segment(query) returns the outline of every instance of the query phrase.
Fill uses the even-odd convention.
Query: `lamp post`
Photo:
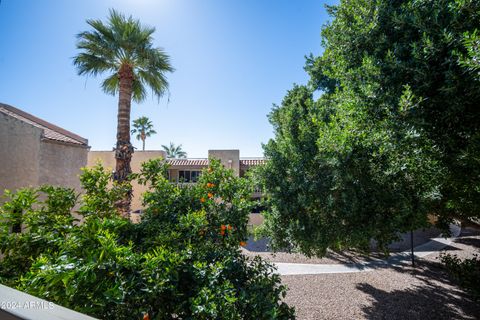
[[[410,231],[411,248],[411,259],[412,267],[415,267],[414,250],[413,234],[413,230]]]

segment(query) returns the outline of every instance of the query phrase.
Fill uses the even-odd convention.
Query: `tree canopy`
[[[306,60],[305,70],[311,78],[307,86],[293,86],[279,106],[274,106],[269,118],[276,136],[264,146],[265,154],[270,160],[261,173],[272,207],[267,216],[267,229],[272,237],[272,244],[281,247],[295,246],[308,254],[324,254],[328,248],[360,247],[367,249],[372,238],[383,246],[396,239],[398,233],[427,225],[428,215],[436,215],[438,225],[445,228],[452,218],[479,217],[480,201],[480,83],[478,58],[480,17],[480,2],[467,0],[411,1],[374,1],[350,0],[327,8],[333,20],[322,29],[323,54],[317,57],[310,55]],[[321,94],[318,99],[313,98],[316,92]]]
[[[135,128],[131,130],[131,134],[136,134],[136,139],[142,141],[142,150],[145,150],[145,142],[146,138],[151,136],[152,135],[158,133],[153,129],[153,125],[149,118],[145,116],[142,116],[135,120],[134,119],[132,126]]]
[[[169,146],[163,145],[162,146],[163,150],[166,152],[167,158],[173,158],[171,159],[178,158],[185,158],[187,157],[187,153],[182,149],[182,145],[181,144],[176,146],[173,142],[170,142]]]
[[[168,90],[168,83],[166,73],[175,71],[170,64],[170,58],[164,50],[153,45],[153,35],[155,28],[142,25],[139,21],[130,16],[128,17],[112,9],[109,15],[107,23],[97,19],[88,19],[87,23],[93,30],[78,33],[77,48],[82,51],[74,58],[74,64],[77,68],[79,75],[91,75],[95,76],[105,73],[109,74],[102,83],[102,88],[107,94],[117,95],[121,89],[122,71],[132,71],[132,96],[133,100],[140,103],[147,98],[147,89],[150,88],[156,97],[161,98]],[[127,66],[129,70],[124,70]]]

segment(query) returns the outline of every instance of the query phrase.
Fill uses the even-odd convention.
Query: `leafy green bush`
[[[170,184],[166,177],[166,165],[161,159],[144,163],[142,172],[131,177],[150,188],[144,195],[145,212],[140,223],[134,224],[115,213],[114,202],[128,189],[120,185],[109,186],[108,174],[100,165],[84,171],[81,179],[85,192],[79,204],[79,214],[83,223],[76,223],[70,213],[75,204],[74,192],[68,189],[45,187],[40,190],[23,190],[16,194],[9,194],[12,199],[1,208],[3,217],[8,223],[2,228],[1,247],[4,258],[0,272],[2,282],[34,295],[90,315],[102,318],[126,319],[139,318],[147,312],[151,319],[293,319],[293,309],[281,301],[286,291],[272,265],[258,258],[249,259],[242,255],[239,246],[247,237],[247,221],[251,206],[251,185],[247,179],[234,177],[231,171],[224,169],[218,161],[212,161],[208,170],[204,170],[197,184],[192,186]],[[18,221],[18,211],[23,212],[24,233],[10,233],[8,226]],[[36,226],[46,219],[50,222],[42,228]]]
[[[444,254],[440,258],[441,262],[445,264],[448,272],[458,281],[460,285],[467,289],[473,296],[476,300],[480,300],[480,257],[475,254],[473,258],[461,260],[456,255]]]
[[[59,251],[64,241],[74,224],[75,219],[70,213],[76,202],[76,196],[74,190],[66,188],[57,188],[49,186],[45,186],[35,190],[31,188],[20,189],[15,194],[7,191],[5,195],[11,199],[0,208],[1,221],[0,228],[0,251],[3,256],[0,266],[0,282],[9,285],[16,283],[21,275],[29,269],[32,263],[40,254]],[[20,232],[23,227],[24,233]],[[41,201],[38,199],[46,199]]]

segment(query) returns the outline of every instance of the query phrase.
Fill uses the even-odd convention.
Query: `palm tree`
[[[143,116],[133,121],[133,125],[134,129],[131,130],[131,134],[133,134],[137,133],[136,138],[138,140],[142,140],[142,149],[144,152],[145,148],[145,142],[146,138],[151,136],[152,135],[157,133],[154,129],[153,131],[153,125],[152,123],[147,117]]]
[[[169,57],[162,49],[153,47],[152,38],[155,28],[142,26],[138,20],[123,15],[112,9],[110,13],[106,24],[99,20],[90,19],[86,21],[94,30],[82,32],[77,35],[77,48],[82,51],[73,59],[79,75],[97,75],[107,73],[107,76],[102,83],[102,88],[106,93],[114,95],[119,94],[117,122],[117,140],[115,149],[116,169],[113,177],[116,182],[126,183],[131,172],[130,162],[134,151],[130,141],[130,112],[132,99],[139,104],[147,97],[146,87],[150,88],[155,96],[159,99],[168,91],[168,84],[165,74],[174,71],[169,61]],[[128,217],[130,208],[131,191],[117,205],[121,215]]]
[[[169,146],[162,145],[162,147],[166,153],[167,154],[167,158],[185,158],[187,157],[187,153],[186,152],[182,150],[182,145],[175,146],[171,141]]]

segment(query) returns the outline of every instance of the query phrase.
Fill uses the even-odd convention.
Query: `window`
[[[191,178],[192,182],[197,182],[201,174],[201,171],[191,171]]]
[[[192,183],[196,183],[201,174],[201,171],[185,170],[180,170],[179,173],[179,182]]]

